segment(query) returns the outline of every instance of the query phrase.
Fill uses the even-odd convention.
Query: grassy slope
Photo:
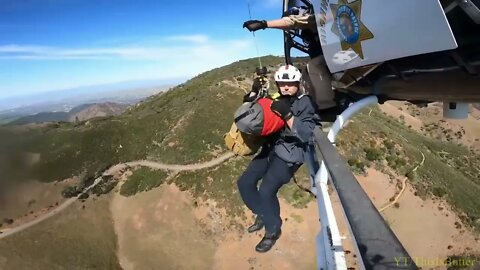
[[[128,179],[121,187],[120,194],[124,196],[131,196],[136,194],[140,192],[147,191],[159,186],[163,183],[167,176],[167,173],[159,170],[152,170],[148,168],[139,168],[133,172],[133,173]]]
[[[79,123],[54,123],[44,128],[12,135],[10,130],[0,127],[0,151],[6,159],[10,159],[18,153],[27,152],[41,153],[41,161],[32,168],[19,168],[12,165],[4,170],[4,178],[20,178],[35,177],[42,181],[55,181],[86,171],[91,175],[115,163],[147,158],[160,160],[169,163],[191,163],[212,158],[212,147],[223,146],[223,135],[231,125],[233,111],[238,105],[243,91],[218,82],[236,77],[250,77],[256,64],[255,58],[235,63],[231,65],[204,73],[164,94],[154,96],[118,117],[107,117]],[[194,116],[187,121],[185,127],[173,136],[170,131],[186,112]],[[264,65],[275,65],[281,63],[282,59],[274,57],[264,57],[263,61]],[[168,139],[173,138],[179,140],[179,146],[174,149],[166,145]]]
[[[24,231],[0,240],[0,269],[36,269],[40,270],[65,269],[121,269],[116,257],[116,238],[112,223],[111,214],[109,208],[109,198],[105,196],[94,201],[90,200],[85,203],[86,207],[83,211],[79,203],[74,204],[68,211],[64,211],[56,216]]]
[[[226,79],[250,77],[256,64],[255,60],[240,62],[222,69],[205,73],[165,94],[154,96],[118,117],[107,117],[77,124],[65,123],[51,123],[46,127],[23,132],[0,127],[0,149],[4,159],[12,162],[4,167],[10,171],[3,170],[3,177],[16,180],[33,176],[47,182],[58,180],[86,171],[90,176],[110,165],[121,162],[147,158],[168,163],[187,163],[198,162],[212,158],[218,150],[225,151],[223,147],[223,135],[230,127],[234,110],[239,104],[243,91],[218,82]],[[0,254],[8,259],[6,268],[20,269],[31,268],[35,261],[37,269],[63,269],[73,265],[82,269],[89,268],[107,269],[118,267],[115,257],[115,240],[109,215],[101,209],[97,215],[74,219],[77,210],[62,213],[57,217],[28,230],[8,238],[0,243]],[[236,192],[235,181],[240,169],[239,162],[244,165],[246,160],[235,162],[229,162],[217,169],[219,177],[214,174],[210,176],[220,180],[203,187],[205,196],[211,196],[220,201],[219,205],[225,207],[232,205],[233,212],[238,212],[242,205],[238,196],[231,196]],[[166,175],[161,172],[151,172],[142,169],[130,180],[124,189],[125,194],[131,194],[154,187],[163,182]],[[192,189],[194,183],[201,183],[208,171],[182,175],[173,179],[178,185]],[[15,160],[21,159],[18,154],[26,152],[41,153],[41,160],[34,167],[18,166]],[[172,131],[179,121],[188,112],[194,117],[186,119],[185,124]],[[280,58],[264,59],[264,63],[276,64],[281,62]],[[34,245],[28,246],[28,239],[38,239]],[[178,145],[174,148],[167,145],[172,141],[178,141]],[[49,240],[55,230],[55,240]],[[105,231],[106,237],[96,230]],[[65,242],[76,243],[65,246]],[[152,182],[152,175],[156,180]],[[233,172],[227,176],[227,172]]]
[[[368,110],[357,116],[354,120],[339,136],[339,146],[346,160],[358,160],[369,166],[375,166],[385,171],[388,166],[401,175],[407,175],[420,196],[435,196],[444,198],[461,213],[464,221],[480,230],[480,225],[477,221],[480,217],[480,201],[477,196],[480,192],[480,157],[474,154],[463,146],[431,139],[412,131],[396,120],[385,115],[376,108],[372,110],[371,117],[368,116]],[[373,161],[369,160],[366,155],[371,147],[379,150],[380,156]],[[422,159],[422,152],[425,156],[425,164],[418,169],[415,174],[409,173]],[[406,164],[402,166],[403,163],[388,162],[387,160],[405,159]],[[389,143],[393,143],[394,147],[389,149]]]
[[[78,174],[85,170],[91,175],[115,163],[147,158],[168,163],[184,164],[209,160],[224,148],[223,135],[230,127],[233,112],[239,104],[243,91],[237,88],[220,82],[251,76],[257,63],[255,59],[250,59],[206,72],[166,93],[152,97],[117,117],[109,117],[80,123],[76,125],[67,123],[53,124],[20,136],[5,136],[6,131],[0,128],[0,138],[5,144],[0,145],[0,153],[31,152],[41,152],[41,160],[32,170],[31,174],[45,181],[54,181]],[[341,134],[339,144],[347,160],[357,171],[364,166],[391,167],[401,174],[407,173],[421,158],[420,150],[426,155],[426,163],[413,175],[409,175],[421,195],[434,194],[445,196],[455,207],[467,214],[466,220],[471,223],[480,217],[480,202],[475,198],[475,194],[480,194],[479,178],[480,159],[459,146],[430,139],[413,132],[397,121],[387,117],[375,109],[372,113],[372,117],[362,114]],[[236,159],[217,168],[193,173],[182,173],[171,180],[196,194],[216,198],[230,209],[239,209],[239,197],[235,195],[235,181],[247,161],[242,159]],[[262,62],[269,67],[282,63],[282,58],[264,57]],[[291,200],[299,202],[303,200],[293,188],[283,193]],[[210,183],[204,181],[209,176],[215,180]],[[14,170],[20,175],[27,170]]]

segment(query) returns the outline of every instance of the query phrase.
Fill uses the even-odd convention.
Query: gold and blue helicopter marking
[[[337,4],[329,4],[332,11],[334,20],[331,31],[339,37],[341,42],[341,47],[344,51],[350,48],[356,53],[357,53],[362,60],[364,57],[361,43],[362,41],[374,38],[373,33],[365,26],[361,20],[361,12],[362,0],[358,0],[348,3],[348,0],[339,0]]]

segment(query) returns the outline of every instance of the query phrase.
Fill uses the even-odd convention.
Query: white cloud
[[[20,45],[16,44],[0,46],[0,61],[5,60],[22,62],[26,64],[37,61],[69,61],[73,66],[77,60],[86,61],[87,66],[90,62],[93,70],[99,61],[103,63],[121,66],[114,72],[108,71],[94,75],[79,74],[75,77],[71,76],[68,70],[62,69],[65,79],[55,85],[51,82],[59,79],[50,80],[46,77],[42,77],[43,81],[35,84],[38,90],[43,90],[74,87],[90,84],[130,80],[175,78],[182,77],[190,77],[211,69],[225,65],[238,60],[256,56],[255,47],[252,38],[224,40],[212,40],[207,35],[200,38],[192,39],[200,42],[181,42],[182,38],[156,46],[150,43],[141,45],[137,44],[120,46],[87,48],[70,48],[55,46]],[[24,86],[18,85],[19,89],[31,89],[30,85]]]
[[[219,41],[211,40],[205,35],[190,35],[186,36],[173,36],[166,39],[177,42],[168,46],[128,46],[108,47],[86,48],[70,48],[29,45],[21,45],[13,44],[0,46],[0,59],[23,60],[61,60],[84,59],[106,59],[139,60],[173,60],[194,58],[195,57],[216,59],[217,58],[223,58],[229,54],[238,55],[239,50],[243,50],[247,49],[251,42],[242,40],[227,40]],[[191,41],[186,43],[185,41]]]
[[[47,52],[50,48],[49,47],[37,46],[24,46],[12,44],[13,45],[8,45],[0,46],[0,55],[2,54],[15,53],[32,53],[30,52],[37,53],[43,53]]]

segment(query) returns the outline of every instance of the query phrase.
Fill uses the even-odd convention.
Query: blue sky
[[[0,0],[0,99],[52,90],[132,80],[184,78],[193,76],[201,72],[242,59],[257,56],[252,34],[241,27],[243,22],[249,19],[247,4],[250,3],[252,19],[277,19],[281,13],[281,0],[200,1],[196,0],[173,1],[153,0]],[[260,55],[270,54],[283,55],[282,32],[278,30],[257,31],[256,37]]]

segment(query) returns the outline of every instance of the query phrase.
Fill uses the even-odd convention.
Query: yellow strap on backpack
[[[281,96],[281,94],[277,92],[274,93],[269,95],[271,99],[276,100]]]
[[[237,155],[246,156],[254,154],[258,151],[263,142],[263,138],[246,134],[238,130],[238,129],[235,123],[233,123],[229,132],[224,135],[225,143],[228,149],[232,151]]]

